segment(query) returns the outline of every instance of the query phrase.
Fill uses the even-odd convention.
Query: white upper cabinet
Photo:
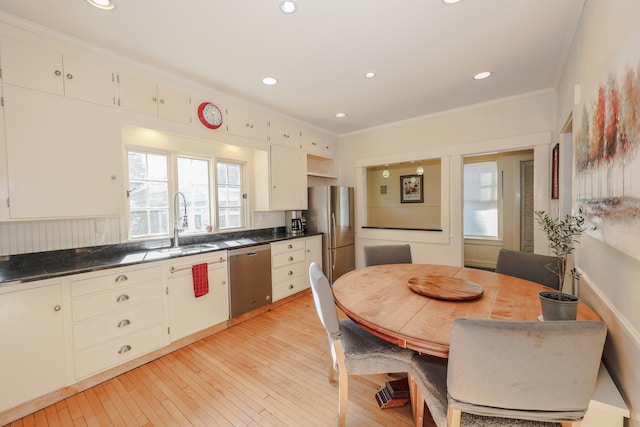
[[[116,120],[116,109],[24,88],[5,85],[3,89],[4,97],[7,172],[9,192],[9,210],[11,219],[25,219],[121,215],[123,198],[122,155],[120,137]]]
[[[191,102],[189,94],[180,92],[173,89],[158,85],[155,83],[124,74],[119,74],[118,78],[119,84],[119,102],[120,108],[124,110],[160,118],[166,120],[187,124],[191,123],[191,113],[190,115]]]
[[[0,49],[3,83],[32,89],[108,106],[114,106],[114,76],[111,71],[98,65],[50,50],[11,39],[3,39]]]
[[[298,149],[302,148],[301,139],[301,131],[298,126],[285,120],[279,118],[270,120],[269,133],[269,139],[272,144],[276,144],[292,148]]]
[[[230,106],[225,109],[226,114],[227,132],[230,134],[258,141],[268,142],[268,129],[269,121],[265,113],[245,107],[235,106]]]
[[[335,159],[336,155],[336,146],[335,139],[328,135],[316,130],[308,128],[302,128],[302,148],[312,157],[327,159]]]
[[[306,155],[304,151],[297,149],[272,144],[270,155],[270,181],[271,185],[270,194],[270,206],[271,210],[303,210],[307,209],[307,174]]]

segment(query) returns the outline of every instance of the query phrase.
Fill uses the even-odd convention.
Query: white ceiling
[[[555,87],[558,81],[585,0],[464,0],[456,5],[446,5],[440,0],[297,0],[298,12],[288,16],[279,11],[279,0],[116,0],[117,8],[109,13],[89,6],[84,0],[0,0],[0,10],[167,70],[338,134],[343,134],[379,125],[500,98]],[[493,76],[485,81],[473,81],[472,76],[482,70],[492,70]],[[260,82],[263,76],[277,77],[279,84],[268,88]],[[363,74],[371,69],[378,74],[374,79],[364,79]],[[347,118],[335,118],[337,112],[347,112]]]

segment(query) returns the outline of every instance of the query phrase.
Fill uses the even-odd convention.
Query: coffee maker
[[[303,234],[306,223],[304,219],[303,214],[301,210],[296,210],[292,211],[285,211],[285,220],[286,230],[287,234],[294,235],[298,235]]]

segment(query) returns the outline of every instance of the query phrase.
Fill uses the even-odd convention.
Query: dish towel
[[[200,263],[202,264],[192,265],[192,276],[193,282],[194,294],[196,298],[207,294],[209,290],[208,277],[208,263]]]

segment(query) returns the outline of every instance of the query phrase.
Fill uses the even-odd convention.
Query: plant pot
[[[565,320],[576,320],[579,298],[573,295],[562,293],[562,301],[559,300],[559,292],[547,291],[539,292],[542,312],[542,318],[544,321]]]

